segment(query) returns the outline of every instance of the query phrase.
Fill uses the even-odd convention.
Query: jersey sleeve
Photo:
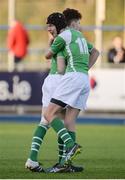
[[[56,54],[64,49],[65,45],[65,41],[63,40],[64,39],[59,36],[58,35],[54,41],[51,46],[51,52],[52,50],[53,54]]]
[[[91,43],[87,42],[88,50],[90,54],[91,52],[94,47]]]

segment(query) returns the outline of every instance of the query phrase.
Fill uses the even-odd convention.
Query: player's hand
[[[50,33],[49,34],[48,32],[49,39],[48,43],[50,47],[52,43],[53,43],[54,39],[54,38]]]

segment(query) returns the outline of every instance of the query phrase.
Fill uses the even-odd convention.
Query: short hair
[[[56,12],[55,12],[51,14],[47,17],[47,21],[46,24],[52,24],[56,26],[57,34],[59,34],[61,29],[65,28],[67,26],[66,22],[65,17],[62,13]]]
[[[64,10],[63,13],[65,17],[67,25],[70,25],[71,21],[74,20],[78,20],[82,18],[82,16],[80,12],[78,10],[74,9],[72,9],[68,8]]]

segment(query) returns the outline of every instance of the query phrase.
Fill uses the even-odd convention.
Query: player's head
[[[80,21],[82,17],[81,13],[79,11],[75,9],[72,9],[68,8],[64,10],[63,13],[65,17],[67,25],[70,27],[77,29],[75,30],[80,30]]]
[[[67,26],[66,22],[65,17],[62,13],[56,12],[51,14],[47,17],[47,20],[46,24],[48,24],[48,28],[54,25],[56,29],[57,33],[58,34],[59,34],[61,30],[65,28]],[[48,30],[49,32],[49,29]],[[51,31],[50,32],[51,34]]]

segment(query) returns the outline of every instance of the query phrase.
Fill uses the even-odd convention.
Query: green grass
[[[82,165],[85,167],[85,171],[81,173],[55,174],[33,173],[25,169],[24,166],[26,160],[28,156],[32,135],[36,124],[11,123],[0,123],[0,179],[32,179],[77,179],[87,179],[91,178],[96,179],[100,178],[109,179],[125,179],[125,126],[118,126],[84,125],[77,125],[77,140],[83,147],[83,152],[78,156],[74,162],[76,164]],[[39,155],[39,161],[42,162],[44,167],[49,167],[53,165],[53,164],[57,162],[57,153],[58,155],[57,148],[56,135],[53,130],[50,129],[46,137],[42,148]]]

